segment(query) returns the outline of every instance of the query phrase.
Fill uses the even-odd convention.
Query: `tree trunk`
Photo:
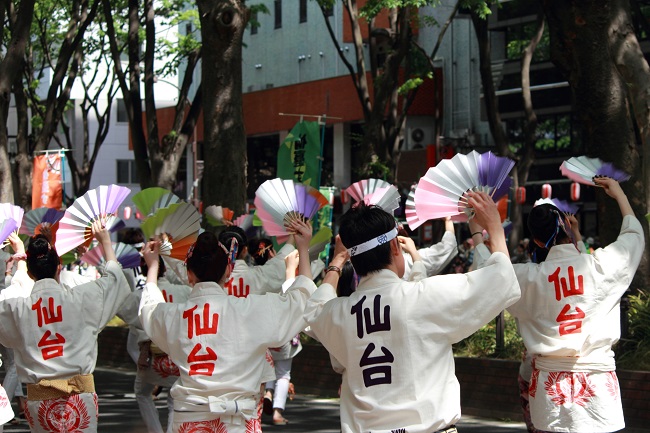
[[[8,146],[7,125],[9,109],[11,98],[11,90],[16,76],[22,72],[19,66],[23,59],[29,39],[30,31],[34,8],[35,0],[21,0],[16,20],[11,29],[11,39],[8,44],[4,57],[0,63],[0,202],[8,202],[13,203],[14,199],[10,162],[8,156]]]
[[[242,95],[242,43],[243,33],[249,16],[243,0],[227,0],[219,1],[197,0],[201,22],[201,32],[203,44],[202,74],[203,78],[204,140],[203,146],[204,162],[204,170],[202,196],[205,206],[214,204],[229,207],[239,214],[245,211],[247,162],[247,146],[243,120]]]
[[[14,184],[15,203],[27,210],[31,209],[32,201],[32,179],[33,163],[30,155],[28,130],[29,118],[28,103],[27,98],[24,92],[22,76],[18,75],[15,80],[13,91],[16,108],[17,124],[17,135],[16,139],[17,151],[14,167]],[[23,67],[19,68],[22,72]]]
[[[630,37],[631,25],[629,3],[624,0],[601,1],[587,0],[568,2],[561,0],[542,1],[550,32],[552,60],[566,75],[574,95],[575,112],[580,120],[583,139],[587,155],[597,157],[610,162],[632,175],[631,180],[621,184],[635,212],[646,228],[646,243],[648,239],[647,221],[642,217],[648,210],[647,180],[644,176],[642,164],[642,148],[647,146],[647,138],[640,144],[635,132],[635,122],[632,109],[640,121],[638,128],[642,135],[647,136],[648,105],[650,98],[647,91],[650,75],[635,38]],[[620,230],[621,216],[617,205],[601,191],[597,191],[597,198],[600,242],[604,246],[615,240]],[[638,271],[635,286],[648,288],[649,280],[647,252]],[[630,65],[622,64],[621,60],[630,61]],[[630,87],[631,76],[634,84]]]

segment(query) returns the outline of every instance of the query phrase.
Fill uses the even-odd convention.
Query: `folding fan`
[[[383,180],[372,178],[359,181],[349,186],[345,191],[355,202],[362,201],[367,196],[372,193],[376,190],[380,188],[386,188],[392,185],[391,184]]]
[[[253,223],[254,215],[252,214],[243,214],[233,220],[233,225],[242,228],[245,232],[249,230],[249,229],[253,227]]]
[[[208,223],[214,226],[218,226],[229,225],[232,221],[233,215],[234,217],[234,212],[228,208],[225,208],[221,206],[212,205],[205,208],[205,215]]]
[[[140,253],[131,245],[119,242],[120,243],[113,243],[113,247],[118,262],[121,264],[122,268],[134,268],[140,266],[141,260]],[[106,262],[103,248],[99,246],[95,246],[83,255],[80,260],[90,265],[96,266],[104,264]]]
[[[368,205],[375,205],[392,214],[400,205],[401,197],[396,187],[382,180],[374,179],[367,179],[355,183],[345,190],[356,202],[364,201]]]
[[[328,204],[328,200],[315,188],[289,180],[284,180],[277,178],[265,181],[257,190],[255,200],[256,212],[262,223],[264,229],[268,235],[283,238],[288,235],[287,228],[294,220],[310,220],[320,208]]]
[[[566,177],[579,183],[590,185],[594,185],[593,178],[598,175],[603,176],[607,176],[620,182],[629,180],[630,175],[614,167],[612,163],[604,162],[598,158],[590,158],[583,155],[578,157],[572,157],[562,163],[560,167],[561,173]]]
[[[191,204],[183,202],[184,203],[176,203],[164,208],[159,209],[143,223],[141,227],[146,238],[148,239],[157,235],[161,235],[162,239],[160,254],[168,256],[180,260],[184,260],[190,246],[195,243],[199,233],[201,216],[195,207]]]
[[[413,184],[407,197],[405,204],[405,215],[408,225],[413,229],[423,223],[419,221],[415,207],[415,191],[418,185]]]
[[[12,232],[16,231],[18,224],[14,219],[10,218],[6,218],[0,222],[0,246],[4,243]]]
[[[473,151],[467,155],[457,154],[452,158],[442,160],[437,166],[430,168],[420,180],[414,194],[415,209],[417,221],[412,218],[409,224],[413,230],[427,220],[450,216],[452,219],[462,213],[471,216],[473,211],[468,206],[464,194],[468,191],[482,191],[491,195],[495,201],[508,192],[510,180],[507,175],[515,163],[508,158],[496,156],[490,152],[482,154]]]
[[[100,219],[108,229],[116,223],[116,214],[120,205],[130,192],[129,188],[116,185],[101,185],[80,197],[65,211],[65,215],[59,222],[55,247],[60,256],[78,246],[89,242],[92,237],[91,226],[93,221]]]
[[[567,201],[554,198],[548,199],[550,198],[542,198],[544,199],[539,199],[535,201],[533,207],[544,204],[549,204],[554,206],[564,213],[571,214],[576,214],[579,209],[579,206],[568,202]]]
[[[19,230],[21,226],[24,214],[24,210],[19,206],[14,205],[9,203],[0,203],[0,220],[4,219],[9,218],[13,219],[17,225],[16,229]]]
[[[170,191],[166,189],[158,187],[153,187],[151,188],[147,188],[135,194],[132,199],[138,210],[145,218],[151,215],[158,209],[167,207],[172,204],[181,202],[181,199]]]
[[[333,235],[332,230],[328,227],[322,227],[317,233],[313,235],[309,245],[309,251],[310,261],[316,260],[320,254],[331,243],[332,235]]]
[[[49,229],[55,225],[64,216],[65,212],[50,208],[43,207],[31,210],[25,213],[22,222],[20,233],[32,236],[41,233],[43,229]]]

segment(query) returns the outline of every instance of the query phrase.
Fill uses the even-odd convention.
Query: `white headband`
[[[375,238],[369,240],[353,247],[348,249],[349,255],[352,256],[358,255],[368,251],[388,242],[394,239],[398,234],[397,228],[393,228],[392,230]]]

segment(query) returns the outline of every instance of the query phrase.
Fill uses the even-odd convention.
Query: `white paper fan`
[[[117,243],[113,243],[113,247],[117,260],[123,268],[127,269],[130,268],[140,267],[141,259],[140,253],[131,245],[119,242]],[[103,249],[101,246],[97,245],[80,257],[80,260],[92,266],[98,266],[103,264],[106,262]]]
[[[231,222],[234,215],[234,212],[228,208],[225,208],[221,206],[212,205],[205,208],[205,214],[207,222],[213,226],[217,226],[230,225]]]
[[[472,216],[472,211],[463,195],[468,191],[482,191],[493,195],[495,201],[508,191],[508,174],[514,165],[514,161],[503,157],[498,157],[490,152],[482,154],[473,151],[467,155],[457,154],[452,158],[443,160],[435,167],[430,168],[420,180],[414,194],[416,219],[412,217],[409,225],[413,230],[427,220],[448,217],[458,217],[462,212]]]
[[[592,179],[596,176],[606,176],[621,182],[629,180],[630,175],[614,167],[612,163],[604,162],[598,158],[591,158],[584,156],[572,157],[561,164],[560,169],[561,173],[566,177],[579,183],[590,185],[595,185]]]
[[[10,203],[0,203],[0,220],[4,219],[9,218],[13,219],[17,225],[16,230],[20,230],[24,214],[24,210],[19,206],[14,205]]]
[[[256,211],[268,235],[283,237],[288,235],[286,228],[294,219],[311,219],[318,210],[329,203],[326,197],[313,187],[287,180],[277,178],[265,181],[258,189],[254,200]]]
[[[146,239],[161,235],[163,239],[160,252],[161,255],[168,255],[176,259],[184,260],[190,246],[195,243],[199,233],[201,216],[195,207],[191,204],[183,202],[170,205],[169,207],[158,209],[155,214],[148,218],[141,226]]]
[[[386,188],[392,185],[390,183],[383,180],[374,178],[364,179],[353,184],[346,188],[345,192],[356,202],[363,200],[367,196],[374,192],[376,190],[380,188]]]
[[[401,197],[396,187],[389,183],[378,179],[367,179],[355,183],[346,189],[346,193],[357,202],[363,201],[367,205],[375,205],[392,214],[400,205]]]
[[[116,185],[103,185],[87,192],[81,197],[77,198],[73,204],[67,209],[64,216],[59,222],[59,227],[57,231],[55,244],[57,252],[60,256],[78,246],[84,244],[89,243],[92,237],[91,228],[92,222],[100,218],[109,230],[118,219],[116,215],[120,205],[130,192],[129,188]]]

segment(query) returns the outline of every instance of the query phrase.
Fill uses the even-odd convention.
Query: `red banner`
[[[62,186],[62,160],[60,152],[51,154],[39,155],[34,157],[34,165],[32,183],[32,209],[44,207],[60,209],[62,205],[62,197],[63,193]]]

